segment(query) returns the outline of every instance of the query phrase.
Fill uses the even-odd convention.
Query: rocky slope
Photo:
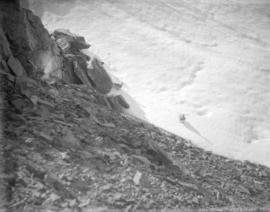
[[[3,115],[1,147],[1,192],[1,211],[150,211],[166,211],[172,209],[186,210],[203,208],[207,211],[234,211],[238,209],[260,211],[269,210],[270,178],[270,168],[246,162],[236,161],[207,152],[176,136],[143,121],[123,113],[130,106],[122,96],[108,96],[111,89],[120,86],[114,84],[100,60],[85,55],[79,50],[90,47],[83,38],[66,30],[57,30],[50,36],[40,21],[31,11],[21,8],[20,1],[0,1],[0,29],[1,89],[2,99],[1,106]]]

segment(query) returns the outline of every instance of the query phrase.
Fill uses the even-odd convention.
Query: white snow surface
[[[125,83],[124,89],[141,105],[149,122],[192,141],[196,145],[219,154],[236,159],[247,160],[270,166],[270,14],[270,0],[264,0],[128,0],[96,0],[86,1],[78,0],[60,5],[54,2],[47,6],[47,11],[43,17],[44,24],[50,31],[59,28],[68,28],[73,32],[84,36],[91,45],[91,50],[101,57],[110,69],[112,74]],[[179,121],[179,114],[186,114],[185,123]]]

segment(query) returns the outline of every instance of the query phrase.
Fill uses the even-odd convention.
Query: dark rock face
[[[116,101],[123,107],[127,109],[130,107],[129,105],[122,95],[119,95],[115,96]]]
[[[49,75],[60,70],[62,65],[59,49],[54,42],[50,37],[48,32],[43,26],[39,17],[35,16],[31,11],[24,9],[20,8],[19,1],[2,1],[0,4],[0,9],[1,17],[0,21],[1,27],[0,36],[3,41],[1,44],[1,52],[4,56],[8,58],[4,58],[6,61],[12,54],[14,58],[13,61],[18,60],[16,63],[18,67],[18,61],[21,63],[22,67],[26,70],[27,74],[32,75],[37,72],[46,73],[46,75]],[[44,55],[48,56],[46,57],[48,61],[44,61]],[[7,50],[10,49],[11,51]]]
[[[8,65],[9,67],[16,76],[21,76],[25,74],[25,71],[21,64],[17,59],[12,56],[10,56],[8,60]]]
[[[63,62],[63,69],[64,71],[63,76],[63,80],[66,82],[70,82],[76,84],[80,84],[82,83],[80,79],[75,73],[73,68],[73,64],[72,60],[68,59],[69,58],[64,57]]]
[[[29,76],[41,77],[53,81],[61,79],[68,83],[81,84],[87,85],[90,89],[94,89],[101,98],[97,99],[98,102],[116,111],[122,112],[124,109],[128,109],[129,105],[122,96],[107,95],[111,92],[113,87],[119,89],[113,82],[102,61],[95,57],[91,57],[85,54],[80,50],[89,48],[90,46],[83,37],[64,29],[55,30],[51,36],[46,29],[45,29],[39,17],[35,16],[31,11],[27,9],[29,1],[12,1],[4,0],[0,2],[0,10],[1,14],[0,19],[0,61],[1,69],[8,73],[8,77],[13,81],[16,81],[16,77]]]
[[[55,30],[52,35],[52,37],[55,41],[60,49],[63,57],[63,77],[64,81],[71,83],[78,84],[83,84],[81,83],[88,84],[92,89],[92,83],[89,83],[87,77],[86,72],[85,72],[87,68],[87,62],[90,58],[86,55],[81,52],[80,49],[84,48],[88,48],[90,45],[85,42],[84,38],[76,35],[67,30],[61,29],[57,30]]]
[[[87,44],[84,37],[76,35],[65,29],[58,29],[54,31],[53,35],[58,44],[61,48],[63,51],[67,51],[69,48],[73,48],[79,50],[83,49],[87,49],[91,46],[88,44]]]
[[[52,36],[61,50],[64,57],[64,69],[63,78],[67,81],[73,83],[81,83],[85,84],[94,89],[101,94],[105,94],[109,93],[113,86],[113,83],[109,75],[103,66],[102,62],[95,58],[91,58],[87,55],[80,51],[80,50],[89,48],[91,46],[85,41],[84,37],[77,35],[67,30],[63,29],[58,29],[53,32]],[[87,64],[90,60],[90,66]]]
[[[129,109],[130,106],[122,95],[115,95],[109,94],[113,87],[118,90],[121,89],[121,85],[115,84],[106,70],[102,61],[95,57],[90,58],[88,55],[85,54],[80,50],[89,48],[91,46],[85,41],[84,37],[74,34],[67,30],[63,29],[58,29],[53,32],[52,37],[55,41],[61,50],[62,54],[64,58],[63,80],[69,83],[79,84],[83,84],[87,85],[90,89],[94,89],[97,93],[97,99],[98,103],[108,107],[114,111],[123,112],[124,109]]]
[[[1,26],[0,29],[0,54],[2,58],[2,60],[8,60],[9,56],[12,55],[12,52],[11,52],[9,43],[6,37],[2,28]]]
[[[90,78],[95,82],[97,90],[104,94],[108,93],[112,88],[113,87],[113,83],[110,77],[107,72],[103,66],[102,62],[100,61],[96,58],[95,58],[91,61],[91,65],[92,67],[87,70],[89,70],[87,73]]]
[[[124,109],[122,108],[127,109],[131,108],[130,107],[129,105],[122,95],[117,95],[115,96],[111,96],[107,97],[107,99],[109,103],[110,106],[113,110],[121,112]]]

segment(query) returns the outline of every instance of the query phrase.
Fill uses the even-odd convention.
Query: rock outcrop
[[[99,96],[97,100],[102,104],[108,107],[113,110],[121,112],[125,110],[130,108],[130,106],[123,96],[118,94],[114,95],[109,94],[113,88],[118,90],[122,88],[116,83],[114,83],[104,66],[104,63],[94,56],[90,57],[89,55],[84,54],[81,50],[90,48],[90,45],[85,41],[84,37],[75,34],[65,29],[59,29],[52,32],[52,37],[55,41],[60,49],[63,57],[63,79],[65,82],[77,84],[83,84],[87,85],[90,89],[94,89]]]
[[[129,107],[123,96],[106,95],[113,89],[114,84],[103,64],[98,58],[91,58],[80,50],[91,47],[86,42],[84,38],[68,31],[63,29],[55,30],[51,36],[41,23],[40,18],[34,15],[30,10],[20,8],[20,1],[2,1],[0,3],[2,16],[0,21],[1,25],[0,33],[1,45],[1,62],[3,69],[18,77],[26,76],[34,76],[50,82],[54,82],[61,79],[68,83],[81,84],[87,85],[89,89],[93,89],[100,95],[101,103],[114,110],[122,112]],[[22,4],[27,7],[26,3]]]
[[[86,43],[85,39],[81,36],[74,34],[67,30],[60,29],[54,31],[52,35],[58,45],[62,51],[64,58],[64,67],[67,69],[64,69],[64,78],[68,81],[72,83],[77,83],[79,78],[81,83],[83,83],[94,89],[101,94],[105,94],[109,93],[113,86],[113,82],[107,72],[104,68],[102,62],[95,57],[91,58],[87,55],[86,55],[80,50],[85,49],[89,49],[90,45]]]
[[[53,32],[53,36],[57,43],[61,48],[63,52],[67,53],[68,51],[72,49],[76,51],[76,50],[87,49],[91,46],[90,45],[86,43],[84,37],[74,34],[67,30],[63,29],[58,29]]]
[[[54,77],[57,78],[61,78],[62,60],[60,55],[60,51],[55,42],[51,39],[49,34],[42,24],[40,19],[29,10],[19,8],[19,1],[0,1],[0,8],[1,17],[0,21],[1,29],[0,34],[2,46],[1,50],[3,53],[3,60],[9,64],[9,68],[16,74],[22,75],[26,73],[29,75],[44,75],[44,78]]]

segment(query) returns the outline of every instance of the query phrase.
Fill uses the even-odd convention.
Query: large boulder
[[[118,95],[114,97],[115,99],[123,108],[128,109],[131,107],[129,105],[123,96],[122,95]]]
[[[107,99],[110,105],[110,109],[111,108],[116,111],[123,112],[123,109],[129,109],[130,106],[129,105],[122,95],[115,95],[117,96],[112,95],[110,96],[108,96]]]
[[[84,49],[88,49],[90,46],[90,44],[86,43],[85,38],[82,36],[80,36],[70,32],[69,30],[63,29],[58,29],[53,32],[53,36],[55,39],[57,43],[64,52],[68,51],[71,47],[72,48],[79,50]]]
[[[113,83],[109,75],[105,69],[102,62],[98,59],[97,58],[93,58],[91,62],[91,66],[89,66],[87,72],[88,76],[95,84],[95,89],[99,92],[103,94],[106,94],[110,92],[113,86]]]

